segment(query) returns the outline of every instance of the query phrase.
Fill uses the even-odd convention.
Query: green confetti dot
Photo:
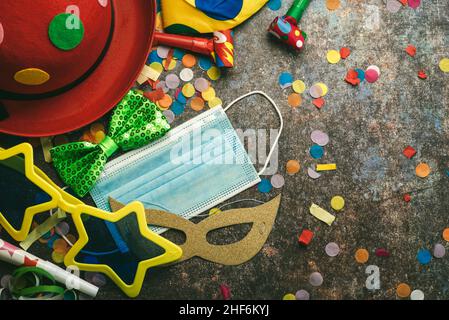
[[[82,21],[75,15],[67,13],[63,13],[56,16],[51,22],[49,26],[49,37],[54,46],[62,50],[66,51],[71,50],[75,48],[81,43],[84,36],[84,27]]]

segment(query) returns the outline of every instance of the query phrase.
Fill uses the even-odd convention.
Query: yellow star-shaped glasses
[[[85,205],[79,205],[72,214],[72,218],[79,235],[79,239],[66,255],[64,261],[66,266],[75,266],[84,271],[101,272],[109,276],[122,291],[130,297],[136,297],[140,292],[145,276],[147,269],[159,265],[168,264],[181,258],[182,254],[182,249],[178,246],[151,231],[147,225],[144,207],[140,202],[133,202],[115,213],[109,213],[93,207]],[[138,229],[140,236],[154,243],[165,251],[163,254],[149,259],[143,260],[138,263],[137,270],[135,274],[134,280],[131,284],[127,284],[109,265],[103,264],[88,264],[75,261],[77,256],[89,242],[89,237],[81,216],[87,216],[99,218],[108,222],[115,223],[134,213],[135,214],[137,219]]]
[[[57,207],[61,197],[60,193],[35,171],[35,168],[33,162],[33,150],[30,144],[24,143],[5,150],[5,149],[0,148],[0,164],[22,173],[26,176],[26,178],[48,195],[51,200],[47,202],[26,208],[24,214],[20,229],[16,229],[8,220],[8,212],[0,212],[0,225],[17,241],[21,241],[25,239],[30,231],[33,219],[36,214],[46,212]],[[0,190],[0,193],[5,194],[6,190]],[[22,154],[24,158],[18,157]]]

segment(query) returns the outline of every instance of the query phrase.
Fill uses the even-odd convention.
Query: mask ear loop
[[[266,98],[272,105],[275,109],[279,117],[280,121],[280,125],[279,132],[272,146],[268,155],[265,163],[263,167],[258,173],[259,176],[267,169],[268,165],[273,153],[274,152],[277,145],[283,129],[284,124],[283,122],[283,118],[278,106],[277,105],[272,98],[268,96],[265,92],[261,91],[253,91],[241,96],[233,101],[225,108],[224,109],[225,112],[229,109],[236,103],[250,96],[258,94]]]

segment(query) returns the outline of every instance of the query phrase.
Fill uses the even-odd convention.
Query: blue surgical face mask
[[[142,202],[146,208],[162,210],[177,214],[187,219],[191,218],[215,206],[260,182],[260,175],[266,168],[282,131],[283,124],[281,115],[274,101],[262,92],[256,91],[241,97],[224,109],[220,105],[201,114],[172,130],[161,139],[145,147],[125,154],[108,163],[98,181],[91,194],[97,206],[102,209],[109,210],[109,197],[125,204],[136,200]],[[238,136],[225,112],[238,101],[252,94],[264,95],[273,105],[281,118],[279,134],[262,170],[258,173],[254,167]],[[167,229],[153,227],[153,231],[161,233]]]

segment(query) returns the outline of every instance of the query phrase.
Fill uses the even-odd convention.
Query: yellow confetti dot
[[[54,251],[52,253],[52,259],[55,263],[59,264],[63,262],[64,260],[65,254],[60,252]]]
[[[299,94],[301,94],[306,90],[306,86],[303,81],[299,80],[297,80],[293,82],[292,87],[295,92]]]
[[[318,83],[315,85],[319,86],[322,90],[322,96],[323,98],[326,94],[327,96],[328,91],[328,88],[326,84],[322,83]]]
[[[329,50],[327,53],[327,59],[329,63],[334,64],[338,63],[340,61],[341,57],[339,51],[335,50]]]
[[[50,80],[50,75],[46,72],[40,69],[34,68],[28,68],[17,72],[14,76],[15,81],[22,84],[26,85],[33,86],[41,85],[45,83]]]
[[[283,300],[296,300],[296,298],[294,294],[289,293],[289,294],[284,295]]]
[[[440,61],[439,66],[440,68],[443,72],[448,73],[449,71],[449,58],[444,58]]]
[[[213,108],[218,106],[222,106],[222,100],[220,98],[216,97],[212,99],[212,100],[208,102],[209,108]]]
[[[169,70],[173,70],[176,67],[177,63],[178,62],[174,59],[171,60],[169,65],[167,67],[167,61],[165,58],[163,61],[163,66],[165,66],[166,70],[171,71]]]
[[[343,209],[345,204],[344,198],[340,196],[334,196],[331,200],[331,206],[335,211],[339,211]]]
[[[355,259],[358,263],[363,264],[367,262],[369,258],[369,253],[366,249],[360,248],[362,249],[358,249],[355,254]]]
[[[195,89],[193,85],[190,83],[188,83],[183,86],[182,91],[183,95],[188,98],[192,97],[195,93]]]
[[[154,63],[151,63],[149,67],[158,73],[162,73],[164,69],[161,63],[157,62],[152,62]]]
[[[219,79],[221,76],[221,72],[219,68],[215,66],[213,66],[207,71],[207,75],[208,75],[210,79],[214,81]]]
[[[213,87],[209,87],[206,91],[202,92],[202,96],[205,101],[210,101],[216,97],[216,93],[214,88]]]

